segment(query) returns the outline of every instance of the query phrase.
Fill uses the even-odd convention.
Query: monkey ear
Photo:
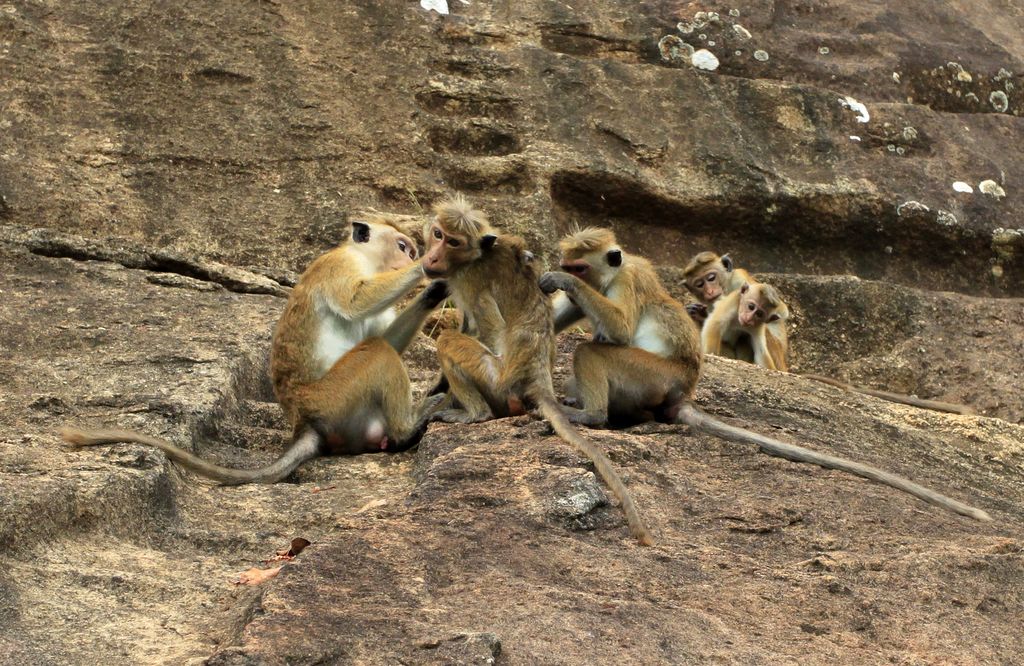
[[[729,254],[726,254],[721,256],[721,262],[724,268],[728,272],[733,272],[733,262]]]
[[[613,267],[617,267],[621,266],[622,262],[622,253],[620,249],[616,249],[612,250],[609,250],[606,255],[608,264]]]
[[[495,244],[497,240],[497,235],[493,234],[487,234],[480,238],[480,248],[485,251],[490,250]]]
[[[740,291],[741,294],[746,294],[750,287],[749,283],[745,283],[741,286]]]
[[[368,223],[361,221],[352,221],[352,238],[355,243],[367,243],[370,239],[370,228]]]

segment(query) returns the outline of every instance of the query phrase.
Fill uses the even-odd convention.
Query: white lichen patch
[[[1003,91],[995,90],[990,93],[989,98],[990,103],[995,110],[1001,113],[1006,112],[1009,107],[1009,101],[1007,95]]]
[[[449,15],[449,9],[447,0],[420,0],[420,6],[425,10],[430,11],[432,10],[437,12],[442,15]]]
[[[689,62],[694,52],[694,48],[675,35],[665,35],[658,43],[658,47],[662,60],[669,62],[682,63]]]
[[[694,52],[691,57],[691,61],[694,67],[705,70],[712,71],[719,67],[719,59],[711,52],[706,49],[701,49]]]
[[[978,186],[979,191],[990,196],[1000,199],[1006,195],[1005,191],[999,184],[994,181],[989,179],[980,182]]]
[[[733,17],[739,17],[740,15],[740,10],[735,8],[729,10],[728,14]]]
[[[690,35],[688,34],[692,34],[696,27],[692,23],[686,22],[678,22],[677,25],[677,29],[680,33]]]
[[[869,122],[870,118],[870,114],[867,108],[864,104],[849,96],[839,99],[839,103],[845,108],[847,108],[857,113],[857,121],[863,123]]]
[[[820,46],[818,49],[818,53],[821,55],[826,55],[830,54],[830,48],[826,46]]]
[[[943,210],[938,210],[936,220],[938,224],[950,227],[955,226],[959,223],[957,219],[951,212]]]
[[[737,23],[738,24],[733,24],[732,28],[737,37],[744,40],[748,40],[752,38],[752,33],[743,26]]]
[[[914,213],[926,213],[930,211],[929,207],[917,201],[911,200],[898,205],[896,209],[897,216],[903,217],[902,216]]]
[[[973,187],[969,184],[963,181],[955,181],[952,185],[953,191],[964,193],[973,193],[974,191]]]
[[[917,130],[911,126],[907,126],[902,129],[902,135],[904,140],[909,142],[917,139],[918,135]]]
[[[851,135],[850,134],[849,139],[853,141],[859,142],[861,141],[861,137],[856,135]]]
[[[898,84],[902,80],[900,79],[900,75],[897,71],[892,73],[892,78],[894,82]]]
[[[756,60],[762,62],[766,62],[769,60],[769,56],[768,52],[764,50],[759,49],[754,51],[753,56]]]
[[[980,100],[975,93],[970,92],[964,95],[964,99],[970,101],[975,104],[980,103]]]

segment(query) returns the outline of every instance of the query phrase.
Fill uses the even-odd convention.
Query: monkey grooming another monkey
[[[785,337],[781,341],[769,332],[769,326],[781,320],[780,310],[785,310],[785,305],[774,287],[761,283],[744,283],[739,289],[719,298],[701,330],[703,352],[751,362],[768,369],[788,371],[785,359]]]
[[[410,381],[400,357],[421,328],[428,313],[448,296],[444,281],[432,282],[409,307],[396,317],[393,305],[422,281],[424,275],[415,244],[405,233],[385,221],[353,222],[351,239],[313,261],[294,288],[276,328],[271,353],[271,372],[276,395],[294,431],[292,444],[278,460],[262,469],[240,470],[215,465],[165,440],[126,430],[81,430],[64,427],[59,433],[68,442],[79,447],[130,441],[153,446],[187,469],[225,484],[273,483],[285,478],[306,461],[325,455],[404,450],[417,442],[441,396],[413,405]]]
[[[702,252],[695,256],[684,270],[685,287],[701,301],[686,308],[696,323],[703,324],[702,340],[716,337],[706,331],[706,321],[719,306],[733,308],[731,304],[727,306],[724,301],[744,284],[754,285],[759,284],[744,269],[736,268],[728,255],[720,256],[712,252]],[[786,321],[788,317],[788,308],[782,298],[776,298],[777,304],[774,308],[773,319],[764,326],[764,340],[768,355],[761,357],[771,362],[760,362],[747,353],[751,348],[745,344],[731,350],[726,346],[720,351],[714,350],[714,343],[704,343],[705,352],[745,360],[767,368],[788,372]],[[968,406],[857,386],[817,374],[800,374],[805,378],[832,385],[847,391],[865,394],[885,400],[931,410],[964,415],[976,414],[975,410]],[[708,306],[715,308],[709,313]]]
[[[697,409],[692,402],[703,361],[697,327],[682,305],[667,293],[648,260],[623,253],[610,229],[587,228],[568,235],[560,243],[562,272],[547,272],[539,280],[544,292],[562,291],[556,303],[556,323],[563,328],[585,316],[589,319],[595,333],[593,342],[580,344],[574,355],[576,390],[582,408],[569,412],[572,421],[600,427],[613,417],[682,423],[732,441],[754,444],[767,454],[847,472],[882,483],[944,508],[983,521],[992,520],[988,514],[898,476],[867,465],[816,452],[723,423]]]
[[[538,271],[522,237],[495,234],[483,214],[459,197],[437,205],[436,218],[423,232],[427,242],[423,266],[428,276],[447,278],[453,299],[465,316],[463,330],[475,333],[476,337],[450,330],[443,332],[437,342],[438,355],[451,395],[461,407],[443,410],[435,416],[445,421],[468,423],[523,413],[527,406],[536,405],[558,434],[592,461],[597,471],[621,503],[632,535],[643,545],[652,545],[653,539],[642,520],[632,498],[607,457],[572,427],[555,401],[552,374],[555,351],[555,339],[550,301],[538,287]]]

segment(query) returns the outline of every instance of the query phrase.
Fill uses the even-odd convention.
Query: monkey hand
[[[539,281],[539,286],[544,293],[549,294],[559,290],[570,292],[574,290],[574,277],[564,272],[545,272],[541,277]]]
[[[425,288],[420,297],[423,304],[432,309],[445,300],[450,294],[447,281],[443,280],[434,280]]]
[[[702,325],[708,316],[708,309],[706,305],[699,303],[691,303],[686,306],[686,310],[690,316],[698,325]]]

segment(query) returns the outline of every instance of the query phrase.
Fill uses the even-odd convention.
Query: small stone
[[[666,35],[659,41],[658,46],[662,60],[670,62],[680,63],[689,62],[694,51],[693,47],[686,43],[679,37],[675,35]]]
[[[753,56],[755,59],[761,62],[765,62],[769,60],[769,54],[764,50],[759,49],[754,51]]]
[[[978,188],[981,192],[990,196],[1000,199],[1005,196],[1005,192],[1003,188],[993,180],[984,180],[979,183]]]
[[[720,63],[717,57],[711,52],[705,49],[702,49],[695,51],[691,57],[691,61],[694,67],[701,69],[712,71],[718,68]]]
[[[990,93],[989,100],[994,109],[999,112],[1002,113],[1007,111],[1009,107],[1009,101],[1007,95],[1002,91],[997,90]]]
[[[896,211],[898,216],[902,216],[914,213],[926,213],[930,211],[928,207],[920,202],[911,200],[898,205]]]

